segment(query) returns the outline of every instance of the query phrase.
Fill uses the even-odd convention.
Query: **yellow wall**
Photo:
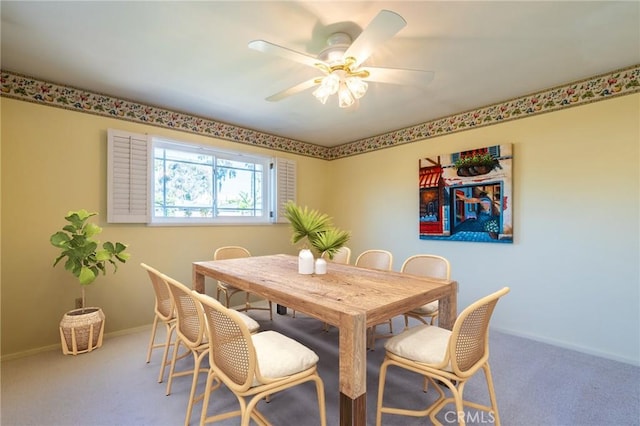
[[[108,128],[162,135],[171,138],[260,153],[270,153],[267,150],[175,131],[2,98],[1,103],[2,135],[2,288],[2,355],[13,354],[59,343],[58,324],[64,312],[74,308],[74,299],[80,295],[80,286],[62,266],[51,268],[58,251],[49,243],[49,237],[65,224],[64,217],[68,211],[81,208],[99,212],[97,223],[104,228],[101,241],[121,241],[130,244],[131,260],[120,267],[115,275],[100,276],[94,284],[87,288],[87,305],[101,307],[106,314],[106,333],[150,324],[153,318],[153,294],[148,278],[138,263],[144,262],[189,285],[191,281],[191,261],[210,259],[218,246],[236,244],[245,246],[255,255],[283,252],[295,253],[290,241],[290,229],[284,224],[270,225],[199,227],[151,227],[140,225],[106,224],[106,133]],[[299,191],[298,202],[320,209],[325,186],[324,179],[329,162],[277,152],[270,152],[276,156],[291,158],[298,162],[298,186],[312,190]],[[207,282],[207,288],[211,289],[214,282]]]
[[[506,285],[513,290],[500,303],[492,322],[494,327],[523,336],[640,365],[640,346],[639,199],[640,93],[440,137],[331,162],[332,195],[327,200],[327,212],[335,217],[339,226],[352,230],[355,237],[350,243],[355,255],[367,248],[388,249],[394,254],[394,269],[399,269],[405,257],[418,253],[442,254],[451,261],[453,278],[459,281],[459,307],[463,308],[476,299]],[[418,159],[440,154],[505,143],[514,143],[514,244],[500,244],[420,240],[418,236]]]
[[[355,255],[367,248],[384,248],[394,252],[396,270],[408,255],[425,252],[438,253],[451,259],[453,277],[460,282],[459,307],[506,284],[513,290],[498,306],[492,325],[507,332],[640,365],[639,197],[640,93],[328,162],[275,152],[272,154],[298,160],[298,203],[322,209],[334,217],[337,225],[354,233],[350,244]],[[57,253],[47,240],[63,223],[63,215],[70,209],[84,208],[99,211],[104,240],[128,241],[134,257],[115,274],[100,278],[88,291],[89,304],[101,306],[107,315],[107,332],[120,331],[152,322],[152,290],[138,263],[146,262],[189,284],[192,261],[211,257],[214,247],[235,243],[247,246],[255,255],[295,251],[289,242],[290,231],[286,225],[234,227],[154,227],[106,224],[106,129],[111,127],[255,152],[269,151],[174,131],[2,98],[2,210],[1,217],[2,241],[2,356],[58,344],[57,325],[63,313],[72,308],[79,289],[64,269],[50,267]],[[472,148],[505,143],[514,143],[514,244],[496,244],[418,240],[418,158]]]

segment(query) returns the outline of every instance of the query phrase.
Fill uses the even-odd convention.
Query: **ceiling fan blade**
[[[425,87],[434,79],[434,72],[430,71],[405,69],[370,67],[364,68],[369,72],[369,76],[363,79],[363,80],[382,83],[401,85],[408,85],[420,87]]]
[[[403,28],[406,26],[406,21],[397,13],[387,10],[381,10],[349,47],[343,56],[356,58],[356,62],[352,68],[356,68],[368,59],[376,47],[390,39]]]
[[[260,51],[260,52],[277,56],[315,68],[317,64],[324,64],[324,62],[315,57],[278,45],[262,40],[254,40],[248,43],[248,47],[254,50]]]
[[[270,96],[266,98],[267,101],[274,102],[279,101],[285,98],[303,91],[309,89],[317,84],[317,77],[312,79],[308,80],[289,88]]]

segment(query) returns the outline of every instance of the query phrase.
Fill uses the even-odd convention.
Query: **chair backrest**
[[[164,321],[168,321],[174,318],[176,314],[175,309],[175,305],[167,283],[163,277],[164,275],[157,270],[143,263],[139,264],[147,271],[150,278],[155,295],[155,304],[154,311],[159,318]]]
[[[209,341],[217,342],[209,348],[210,365],[225,384],[234,391],[247,391],[254,382],[257,363],[257,357],[253,345],[250,331],[237,312],[224,306],[216,300],[198,295],[197,299],[201,302],[207,324]]]
[[[333,259],[330,259],[328,255],[324,254],[322,257],[329,261],[336,263],[345,264],[349,264],[350,260],[351,253],[351,249],[349,247],[343,246],[334,254]]]
[[[171,292],[176,307],[177,319],[176,331],[186,346],[193,348],[200,346],[203,343],[206,331],[206,327],[201,302],[194,296],[194,292],[183,284],[170,277],[164,276]]]
[[[410,257],[406,259],[401,268],[401,272],[415,275],[448,280],[450,279],[450,262],[445,258],[441,256],[428,254],[418,254]]]
[[[393,257],[391,252],[385,250],[371,249],[363,252],[357,257],[355,262],[355,266],[357,266],[374,269],[385,270],[391,270],[392,266]]]
[[[489,342],[488,338],[489,324],[494,309],[499,299],[510,291],[509,287],[505,287],[498,291],[482,298],[465,308],[458,317],[453,327],[448,349],[452,370],[455,374],[461,377],[471,376],[489,358]]]
[[[245,248],[240,246],[225,246],[217,249],[214,253],[214,260],[219,260],[239,258],[250,257],[251,253]]]

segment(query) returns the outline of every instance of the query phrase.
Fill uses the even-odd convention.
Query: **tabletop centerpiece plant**
[[[314,209],[310,209],[306,206],[302,208],[290,200],[285,206],[285,216],[290,222],[293,232],[291,239],[292,243],[296,245],[302,242],[302,247],[299,254],[299,272],[305,274],[313,273],[314,269],[314,256],[318,258],[319,265],[316,265],[316,269],[322,271],[323,256],[326,254],[331,260],[338,250],[347,243],[350,238],[350,232],[341,230],[333,226],[332,219],[326,214]],[[326,271],[326,262],[324,265],[324,271]]]
[[[118,262],[124,263],[130,258],[130,254],[125,251],[128,245],[118,242],[105,242],[101,245],[95,237],[102,232],[102,227],[87,221],[98,213],[82,209],[75,211],[69,211],[65,217],[67,224],[59,231],[50,236],[50,241],[53,246],[60,249],[60,253],[53,263],[54,268],[64,259],[64,268],[72,274],[78,281],[81,288],[81,306],[64,314],[60,326],[60,330],[63,352],[74,354],[88,352],[101,346],[104,327],[104,314],[99,307],[85,307],[85,288],[94,282],[100,274],[106,275],[108,263],[113,266],[113,273],[117,271]],[[97,327],[98,333],[94,332]]]

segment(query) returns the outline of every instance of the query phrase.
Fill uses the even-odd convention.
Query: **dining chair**
[[[489,365],[489,324],[492,314],[499,299],[510,291],[509,287],[504,288],[478,300],[463,310],[456,320],[452,330],[448,330],[428,324],[422,324],[412,327],[393,337],[385,343],[385,356],[380,369],[376,419],[376,426],[381,426],[382,413],[420,417],[428,416],[433,424],[441,424],[435,417],[447,404],[455,403],[455,417],[459,425],[465,425],[465,406],[488,412],[495,424],[499,426],[500,421],[491,371]],[[423,410],[412,410],[394,407],[383,406],[384,392],[387,370],[390,365],[395,366],[426,376],[439,394],[439,398]],[[491,406],[484,405],[463,399],[464,385],[479,369],[483,370],[488,390]],[[447,398],[439,383],[447,387],[453,396]]]
[[[357,266],[372,269],[387,270],[387,271],[392,269],[393,256],[391,252],[385,250],[373,249],[363,251],[358,257],[357,257],[354,264]]]
[[[331,262],[343,264],[349,264],[351,255],[351,250],[349,247],[343,246],[334,254],[333,259],[329,258],[329,256],[323,253],[322,257],[327,260]]]
[[[401,272],[421,276],[446,280],[450,280],[450,271],[451,273],[450,263],[447,259],[441,256],[428,254],[418,254],[410,257],[406,259],[401,268]],[[410,316],[424,323],[427,323],[426,318],[430,319],[430,324],[434,325],[436,317],[438,316],[438,300],[427,303],[404,314],[405,326],[407,330]]]
[[[252,305],[250,301],[250,293],[238,288],[232,286],[223,282],[217,281],[216,298],[220,301],[220,294],[223,293],[226,307],[230,307],[230,300],[232,296],[238,293],[245,293],[245,306],[242,308],[238,308],[239,311],[258,310],[268,310],[269,312],[270,320],[272,320],[272,302],[268,300],[268,308]],[[246,248],[239,246],[224,246],[215,250],[213,260],[220,260],[229,259],[250,257],[251,253]]]
[[[200,303],[193,295],[191,290],[181,283],[169,277],[165,277],[176,306],[177,318],[176,332],[177,336],[171,361],[166,391],[166,395],[170,395],[174,377],[187,376],[192,376],[192,383],[185,418],[185,426],[190,422],[193,405],[197,399],[195,395],[199,373],[205,373],[207,369],[201,368],[201,364],[209,349],[209,342],[206,336],[206,325]],[[176,371],[176,362],[192,354],[193,360],[193,369],[188,370]],[[180,345],[187,349],[182,355],[178,355]]]
[[[155,299],[154,313],[155,313],[147,354],[146,363],[150,362],[152,351],[158,348],[164,348],[158,379],[158,383],[163,382],[165,367],[171,363],[168,360],[169,347],[173,346],[172,336],[175,330],[177,318],[175,309],[175,305],[167,283],[163,278],[163,274],[157,270],[141,262],[140,266],[147,271],[154,291]],[[161,323],[165,325],[165,338],[164,342],[155,343],[156,336],[158,325]]]
[[[170,395],[173,379],[177,377],[191,375],[192,383],[185,418],[185,426],[189,424],[194,403],[202,399],[204,394],[196,396],[198,378],[200,373],[206,373],[208,368],[201,368],[202,361],[207,354],[210,348],[201,300],[211,298],[207,296],[196,298],[197,293],[176,280],[165,275],[164,278],[168,285],[176,307],[177,317],[176,331],[177,337],[175,342],[166,391],[166,395]],[[193,357],[193,369],[176,372],[176,362],[180,359],[188,356],[190,353]],[[238,316],[249,330],[249,323],[252,330],[259,329],[259,324],[246,315],[238,313]],[[185,354],[178,355],[180,345],[186,348]]]
[[[355,259],[355,266],[373,269],[385,270],[390,271],[392,268],[393,256],[391,252],[385,250],[375,249],[370,249],[363,252]],[[375,342],[377,338],[383,338],[393,336],[393,329],[392,318],[386,321],[389,327],[389,334],[376,334],[377,324],[368,329],[368,349],[375,350]]]
[[[248,426],[251,419],[262,425],[270,424],[264,415],[258,411],[257,405],[260,400],[278,392],[309,381],[315,382],[318,402],[320,425],[326,426],[326,418],[324,384],[317,371],[317,363],[319,358],[315,352],[296,341],[275,331],[267,331],[251,334],[245,322],[240,318],[239,313],[201,295],[197,295],[202,305],[207,323],[209,340],[216,343],[211,345],[209,355],[209,371],[206,383],[200,425],[224,419],[241,416],[241,425]],[[207,416],[208,406],[211,392],[220,386],[219,380],[236,396],[240,405],[239,410]]]

